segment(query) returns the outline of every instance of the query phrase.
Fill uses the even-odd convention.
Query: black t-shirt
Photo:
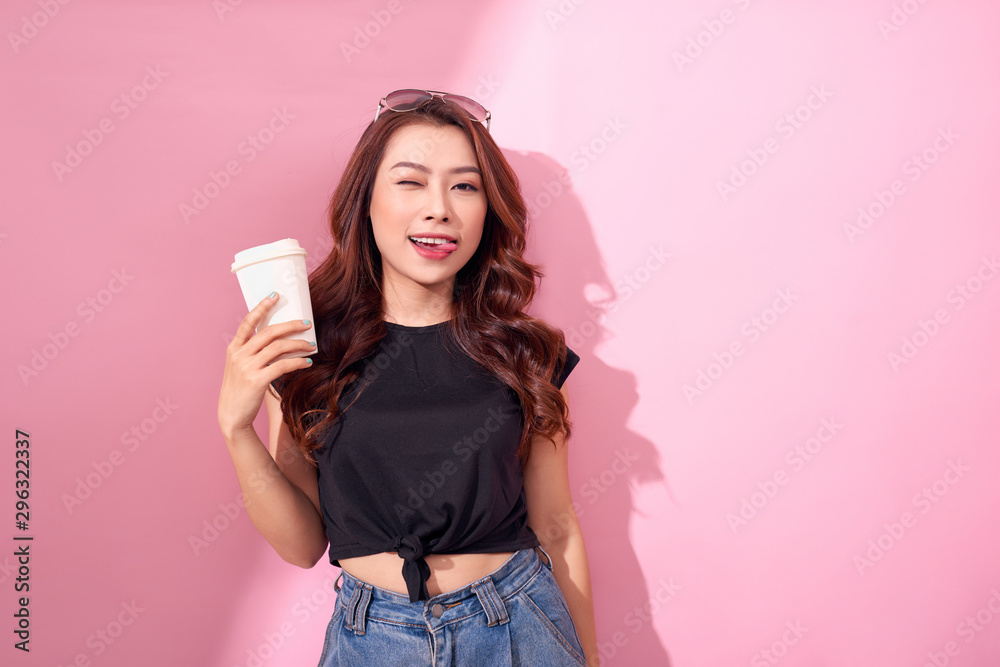
[[[386,321],[387,335],[365,362],[361,376],[346,389],[339,402],[342,412],[325,434],[323,445],[314,451],[318,466],[320,504],[330,544],[329,559],[338,567],[340,559],[391,551],[398,552],[411,601],[428,598],[426,587],[429,569],[423,557],[427,553],[486,553],[510,551],[538,546],[537,537],[528,526],[522,469],[517,454],[523,426],[523,415],[517,394],[453,345],[445,346],[448,322],[415,328]],[[552,381],[559,389],[581,358],[568,348],[566,363]]]

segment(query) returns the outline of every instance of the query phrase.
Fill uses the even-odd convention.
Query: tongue
[[[447,252],[453,251],[457,249],[457,245],[453,242],[437,243],[426,243],[419,241],[413,241],[413,243],[421,247],[432,251]]]

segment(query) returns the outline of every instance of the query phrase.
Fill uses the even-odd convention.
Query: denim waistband
[[[533,547],[517,551],[494,572],[459,589],[411,603],[408,596],[371,585],[342,570],[337,605],[345,606],[345,625],[357,634],[365,634],[366,620],[371,617],[384,622],[419,626],[434,629],[485,611],[489,626],[506,623],[508,619],[503,602],[518,592],[545,566],[551,570],[551,561],[545,553],[547,562],[543,562]]]

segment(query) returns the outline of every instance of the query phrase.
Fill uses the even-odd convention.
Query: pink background
[[[15,0],[3,3],[3,213],[0,241],[5,290],[2,372],[4,457],[0,541],[0,663],[40,665],[300,666],[316,664],[334,600],[327,591],[338,571],[325,560],[308,572],[281,562],[235,503],[239,488],[215,418],[225,347],[245,310],[230,264],[237,250],[291,236],[309,249],[311,267],[329,246],[323,212],[345,162],[381,95],[400,87],[424,87],[475,95],[493,112],[493,135],[514,164],[533,209],[532,258],[547,269],[533,312],[562,328],[583,360],[568,382],[574,423],[572,480],[591,559],[600,643],[605,665],[1000,665],[1000,555],[997,426],[1000,301],[998,203],[1000,9],[990,2],[716,2],[448,1],[154,3]],[[31,534],[31,653],[13,650],[14,535]],[[31,433],[31,528],[14,529],[14,431]]]

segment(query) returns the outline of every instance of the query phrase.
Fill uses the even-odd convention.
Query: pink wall
[[[1000,488],[997,478],[999,276],[997,7],[989,2],[769,2],[421,1],[252,3],[230,0],[153,3],[17,0],[3,3],[4,207],[0,243],[6,298],[3,340],[4,530],[0,534],[1,663],[35,665],[298,666],[316,664],[333,598],[327,591],[338,570],[324,563],[307,572],[282,563],[235,504],[239,488],[215,420],[225,346],[244,310],[229,264],[236,250],[286,237],[298,238],[315,259],[328,247],[322,213],[343,165],[381,95],[400,87],[426,87],[477,95],[493,113],[493,135],[507,151],[533,207],[533,256],[547,271],[534,312],[563,328],[583,360],[569,381],[575,425],[572,481],[588,539],[604,664],[695,666],[1000,665]],[[30,655],[12,648],[17,603],[14,535],[30,535]],[[30,432],[30,524],[25,532],[14,526],[15,428]]]

